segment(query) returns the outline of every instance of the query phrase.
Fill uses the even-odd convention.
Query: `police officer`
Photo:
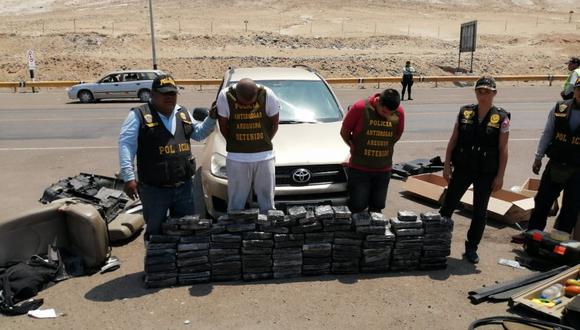
[[[344,119],[340,133],[343,140],[350,148],[351,155],[348,165],[348,179],[349,207],[352,212],[360,212],[368,208],[368,212],[381,212],[385,205],[388,186],[390,180],[392,160],[395,143],[401,138],[404,128],[404,111],[400,104],[400,95],[395,89],[386,89],[381,93],[372,95],[366,99],[359,100],[350,108]]]
[[[575,97],[573,91],[576,80],[580,78],[580,58],[576,57],[572,57],[567,63],[568,69],[570,72],[564,84],[561,94],[562,100],[569,100]]]
[[[543,173],[535,199],[535,206],[529,221],[528,230],[544,230],[550,207],[563,190],[564,192],[562,206],[554,227],[558,230],[571,233],[574,228],[580,212],[580,78],[574,83],[573,98],[569,100],[559,101],[550,111],[546,125],[538,146],[532,171],[538,175],[542,165],[542,159],[545,154],[550,158]]]
[[[124,190],[131,198],[140,197],[143,207],[143,213],[146,224],[145,241],[149,240],[150,235],[161,233],[161,227],[167,216],[167,211],[170,210],[171,216],[178,217],[194,214],[192,176],[195,170],[195,163],[192,158],[190,142],[190,138],[199,141],[206,138],[215,128],[217,113],[213,105],[208,117],[202,122],[194,121],[187,109],[177,104],[178,89],[173,78],[168,75],[160,75],[153,82],[151,92],[151,100],[146,104],[131,109],[121,129],[119,141],[120,176],[125,181]],[[137,166],[138,180],[134,172],[134,164],[135,154],[137,158]]]
[[[503,109],[494,105],[493,100],[497,93],[495,80],[488,76],[484,76],[477,80],[475,87],[475,92],[478,103],[464,106],[460,110],[447,148],[443,175],[449,184],[445,199],[439,214],[449,218],[457,207],[461,197],[472,183],[474,187],[473,216],[467,236],[464,256],[470,263],[479,263],[477,249],[483,235],[486,223],[487,206],[492,192],[501,189],[508,157],[509,118],[510,114]]]
[[[411,66],[411,62],[410,61],[406,61],[405,67],[403,68],[402,73],[402,78],[401,83],[402,85],[401,100],[404,100],[406,88],[408,91],[408,100],[413,100],[411,96],[411,92],[412,86],[414,83],[414,79],[413,79],[415,71],[415,69]]]

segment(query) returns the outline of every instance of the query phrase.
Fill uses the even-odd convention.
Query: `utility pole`
[[[150,21],[151,37],[152,49],[152,53],[153,69],[157,71],[157,63],[156,54],[155,41],[154,20],[153,15],[152,0],[149,0],[149,5]]]

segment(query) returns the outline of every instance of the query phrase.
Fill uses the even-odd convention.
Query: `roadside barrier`
[[[10,88],[17,92],[18,88],[51,87],[66,88],[77,84],[84,83],[81,81],[21,81],[19,82],[0,82],[0,88]],[[325,78],[329,84],[346,84],[359,85],[367,83],[400,83],[401,77],[370,77],[348,78]],[[545,75],[514,75],[494,76],[496,81],[519,81],[523,82],[536,81],[548,81],[551,87],[553,81],[563,81],[568,77],[565,75],[556,75],[549,74]],[[415,77],[415,82],[434,82],[436,85],[440,82],[475,82],[480,76],[420,76]],[[176,84],[184,86],[200,86],[201,89],[204,86],[220,86],[222,79],[176,79]]]

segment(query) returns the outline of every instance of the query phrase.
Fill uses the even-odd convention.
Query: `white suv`
[[[324,79],[311,69],[304,67],[283,68],[273,67],[261,68],[236,68],[227,70],[219,90],[228,87],[243,78],[251,78],[259,84],[269,87],[279,97],[281,106],[279,129],[273,140],[276,168],[275,202],[278,208],[284,205],[317,203],[321,202],[345,203],[347,199],[346,173],[344,166],[350,152],[339,135],[344,113],[334,93]],[[215,218],[227,211],[227,188],[226,143],[217,126],[215,131],[207,138],[203,151],[197,160],[199,165],[194,178],[197,212],[203,214],[208,213]],[[194,110],[194,118],[202,119],[205,109],[199,108]],[[251,194],[249,201],[251,207],[255,202],[255,195]]]

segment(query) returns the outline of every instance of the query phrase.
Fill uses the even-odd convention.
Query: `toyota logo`
[[[300,184],[304,184],[308,183],[311,179],[312,175],[310,171],[304,168],[300,168],[295,170],[294,170],[291,175],[294,182]]]

